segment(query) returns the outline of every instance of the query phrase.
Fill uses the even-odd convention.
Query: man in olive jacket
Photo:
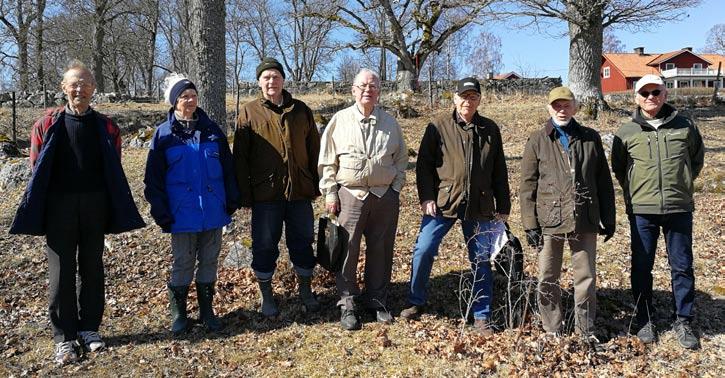
[[[552,334],[559,334],[562,324],[560,277],[565,241],[570,245],[572,257],[575,303],[575,329],[578,334],[588,337],[592,335],[596,313],[596,237],[598,232],[605,235],[605,243],[615,232],[615,206],[612,180],[600,137],[595,130],[580,125],[574,118],[578,106],[573,94],[567,87],[558,87],[549,92],[547,109],[551,117],[542,128],[532,133],[527,141],[522,160],[520,194],[522,221],[530,245],[538,247],[544,243],[538,255],[538,302],[544,330]]]
[[[271,283],[279,253],[278,245],[281,238],[283,222],[291,261],[298,276],[300,297],[306,309],[311,312],[318,311],[320,307],[310,288],[313,269],[316,263],[312,247],[314,231],[313,211],[311,201],[319,195],[317,166],[320,138],[310,108],[302,101],[295,99],[284,89],[284,71],[282,65],[274,58],[264,58],[257,68],[256,72],[262,96],[245,104],[240,111],[238,122],[239,127],[235,133],[233,151],[237,179],[243,207],[252,208],[252,266],[259,284],[262,300],[261,309],[264,316],[273,317],[278,316],[278,309],[274,299]]]
[[[419,234],[413,254],[410,287],[408,298],[410,306],[401,312],[401,317],[410,319],[417,318],[421,313],[427,298],[427,286],[433,263],[441,241],[459,218],[467,247],[471,268],[474,273],[472,310],[475,330],[484,335],[489,335],[493,332],[490,325],[493,281],[490,259],[496,234],[494,228],[497,222],[505,222],[510,212],[510,195],[507,172],[502,140],[499,128],[494,121],[479,114],[476,109],[480,103],[480,83],[474,78],[464,78],[458,82],[457,90],[454,96],[455,109],[428,124],[420,146],[416,168],[418,194],[423,214]]]
[[[632,269],[631,274],[632,290],[637,307],[636,320],[640,328],[637,335],[645,344],[656,341],[656,334],[652,321],[654,310],[652,306],[652,272],[660,230],[664,233],[671,273],[675,322],[674,327],[679,343],[685,348],[696,349],[700,343],[689,325],[692,319],[695,289],[694,284],[692,241],[692,223],[694,207],[694,181],[703,167],[704,147],[700,133],[691,120],[681,115],[670,105],[665,103],[667,92],[661,77],[654,75],[644,75],[635,86],[635,99],[637,106],[630,121],[623,125],[616,133],[612,149],[612,169],[623,190],[631,232]]]

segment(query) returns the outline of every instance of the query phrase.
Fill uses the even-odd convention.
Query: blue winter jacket
[[[56,131],[59,127],[63,127],[65,111],[60,109],[49,112],[34,125],[33,130],[34,137],[39,137],[40,147],[33,169],[33,173],[17,211],[10,230],[10,234],[46,235],[45,214],[48,193],[48,189],[57,142]],[[145,223],[138,212],[121,163],[120,154],[120,129],[105,116],[93,110],[98,121],[97,126],[99,131],[103,164],[104,178],[109,199],[110,216],[105,228],[105,233],[120,233],[144,227]]]
[[[159,125],[155,131],[148,156],[144,180],[145,186],[145,197],[151,206],[151,215],[164,232],[178,233],[199,232],[222,227],[231,221],[230,215],[238,208],[240,200],[233,168],[233,162],[227,139],[217,124],[212,121],[201,108],[197,108],[196,113],[198,120],[193,134],[187,134],[180,123],[176,120],[173,109],[169,111],[167,121]]]

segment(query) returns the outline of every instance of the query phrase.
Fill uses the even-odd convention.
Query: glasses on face
[[[375,91],[378,89],[377,85],[373,84],[358,84],[353,86],[355,87],[362,91],[366,90]]]
[[[463,100],[471,102],[476,101],[480,99],[480,95],[476,94],[468,94],[466,95],[459,95],[459,97]]]
[[[79,82],[67,83],[65,84],[68,88],[73,89],[88,89],[93,86],[90,82],[78,81]]]
[[[651,91],[641,91],[637,93],[644,98],[648,98],[650,95],[650,94],[655,97],[658,97],[662,92],[662,90],[659,89]]]

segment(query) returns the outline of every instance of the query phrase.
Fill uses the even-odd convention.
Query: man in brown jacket
[[[480,83],[474,78],[466,78],[459,81],[454,99],[455,109],[428,124],[420,146],[416,168],[418,193],[423,215],[419,234],[413,254],[409,299],[410,306],[401,312],[401,317],[410,319],[417,318],[421,313],[427,298],[427,286],[433,263],[441,241],[458,219],[460,220],[474,277],[472,290],[473,294],[471,307],[475,329],[486,336],[492,333],[490,324],[493,282],[490,260],[496,232],[494,228],[497,222],[505,222],[510,211],[510,197],[507,170],[500,131],[495,122],[479,114],[476,109],[480,103]]]
[[[596,310],[596,232],[605,235],[605,242],[615,233],[615,207],[613,186],[607,161],[599,134],[595,130],[579,125],[573,117],[577,110],[577,104],[571,91],[565,87],[558,87],[549,92],[547,109],[551,117],[543,127],[530,135],[522,159],[520,194],[522,221],[530,246],[540,247],[543,239],[543,246],[538,256],[538,301],[544,330],[551,334],[559,334],[562,323],[560,279],[564,243],[568,242],[572,255],[574,278],[576,332],[587,337],[592,336]]]
[[[256,72],[262,96],[245,104],[240,111],[238,122],[239,127],[235,133],[233,151],[238,186],[242,197],[242,207],[252,208],[252,267],[256,275],[262,298],[261,309],[264,316],[273,317],[278,315],[278,309],[274,300],[271,282],[279,252],[278,246],[284,222],[286,241],[292,263],[298,275],[299,294],[307,311],[313,312],[318,311],[320,307],[311,290],[311,278],[316,261],[313,252],[313,213],[311,201],[319,195],[317,166],[320,138],[310,108],[300,100],[294,99],[284,88],[284,71],[282,65],[274,58],[264,58],[257,68]]]

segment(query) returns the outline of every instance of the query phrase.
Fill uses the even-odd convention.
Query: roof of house
[[[662,54],[647,64],[654,66],[656,66],[673,58],[679,55],[684,53],[688,53],[696,56],[703,59],[702,54],[696,54],[688,50],[680,50],[676,51],[670,52]]]
[[[507,73],[495,75],[494,78],[495,79],[508,79],[513,77],[517,78],[521,78],[521,76],[516,73],[512,71]]]
[[[725,76],[725,56],[717,54],[697,54],[704,59],[705,59],[711,63],[711,64],[709,68],[716,70],[717,70],[718,66],[718,63],[721,63],[721,75]]]
[[[722,70],[725,75],[725,56],[716,54],[697,54],[685,49],[664,53],[641,54],[637,53],[604,53],[603,58],[609,60],[614,68],[618,70],[625,77],[641,77],[647,74],[655,74],[659,75],[658,65],[686,52],[697,56],[710,63],[710,68],[717,69],[718,62],[722,62],[723,67]]]
[[[635,53],[606,53],[602,55],[613,64],[613,66],[625,77],[641,77],[647,74],[660,74],[656,67],[648,66],[648,63],[661,54],[642,54],[642,55]]]

